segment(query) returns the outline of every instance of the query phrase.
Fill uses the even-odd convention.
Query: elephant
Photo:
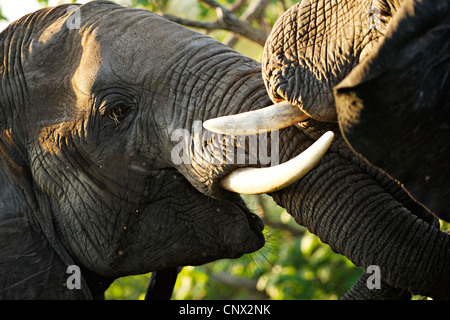
[[[13,23],[1,33],[2,47],[0,134],[0,186],[1,260],[0,296],[5,299],[100,299],[113,280],[126,275],[155,272],[149,292],[166,298],[167,289],[160,291],[159,279],[171,282],[181,266],[203,264],[217,259],[236,258],[259,249],[264,245],[263,224],[245,205],[237,191],[268,193],[303,225],[316,234],[334,250],[361,266],[379,265],[382,277],[382,289],[368,292],[357,284],[350,297],[410,297],[410,291],[437,298],[449,297],[449,276],[446,272],[450,256],[448,235],[439,230],[438,222],[428,209],[414,200],[402,185],[351,151],[339,131],[338,124],[325,112],[300,114],[301,123],[293,126],[281,122],[279,131],[259,134],[268,148],[278,144],[280,165],[255,160],[249,148],[250,140],[242,141],[233,134],[215,135],[201,129],[201,123],[211,119],[260,111],[273,104],[272,86],[264,79],[265,65],[239,54],[212,38],[182,27],[146,10],[128,8],[105,1],[94,1],[83,5],[64,5],[40,10]],[[266,177],[274,187],[260,189],[265,180],[258,180],[256,186],[235,186],[244,177]],[[271,110],[299,109],[295,104],[273,99],[277,102]],[[287,168],[299,171],[301,179],[294,182],[289,175],[299,177],[297,171],[272,179]]]
[[[194,120],[214,116],[225,110],[239,106],[260,107],[270,102],[260,79],[260,65],[228,48],[212,38],[179,26],[147,10],[131,9],[106,1],[95,1],[82,5],[64,5],[42,9],[14,22],[1,33],[2,66],[1,71],[0,160],[0,298],[8,299],[101,299],[109,285],[118,277],[188,265],[198,265],[218,259],[236,258],[261,248],[265,243],[262,220],[249,210],[238,193],[222,192],[212,197],[217,177],[237,166],[229,164],[213,166],[203,162],[175,165],[171,158],[171,150],[177,145],[170,137],[175,128],[190,128]]]
[[[404,41],[391,48],[394,37],[387,39],[377,55],[377,48],[390,33],[389,28],[396,29],[396,23],[409,8],[402,6],[402,1],[339,1],[304,0],[293,6],[278,19],[266,43],[262,63],[262,73],[268,93],[274,103],[292,105],[291,121],[282,126],[294,125],[280,131],[280,140],[290,144],[280,144],[282,161],[289,159],[327,130],[335,132],[335,138],[329,150],[314,169],[297,182],[282,190],[271,193],[275,201],[289,212],[299,224],[305,226],[336,252],[344,255],[366,270],[372,265],[382,268],[382,290],[369,290],[367,284],[369,274],[363,274],[358,282],[342,299],[408,299],[414,293],[440,298],[450,298],[449,265],[449,235],[440,231],[435,213],[418,201],[404,185],[384,170],[367,161],[364,157],[367,151],[369,159],[378,159],[387,153],[391,135],[383,141],[383,152],[378,148],[371,149],[373,140],[389,131],[379,133],[377,125],[385,119],[369,117],[360,123],[355,106],[370,104],[375,111],[378,99],[386,98],[383,68],[389,68],[397,58],[397,49]],[[244,119],[232,116],[214,119],[204,127],[218,132],[239,128],[239,121]],[[366,96],[359,96],[359,82],[378,75],[380,69],[380,76],[376,94],[367,86]],[[257,130],[269,127],[272,120],[265,122],[258,117],[265,112],[258,110],[244,120],[247,127],[254,117],[253,127]],[[347,134],[350,144],[365,140],[364,133],[370,129],[373,133],[360,154],[348,145]],[[391,77],[397,93],[404,84],[392,70]],[[390,168],[403,166],[403,157],[391,163],[389,158],[384,163]],[[431,42],[444,53],[446,46],[432,38]],[[446,139],[434,145],[428,138],[429,148],[442,147]],[[420,234],[426,240],[421,244],[411,239]],[[415,175],[413,166],[405,165],[405,172]],[[445,188],[436,192],[434,196],[444,195],[449,190]],[[447,62],[436,54],[436,59],[429,63]],[[382,49],[391,54],[387,57],[381,55]],[[408,57],[410,47],[406,47],[403,54]],[[401,112],[392,118],[397,119],[407,112]],[[430,86],[440,81],[438,75]],[[443,4],[432,9],[437,13]],[[381,60],[377,65],[370,58]],[[381,65],[388,59],[392,59],[389,64]],[[414,57],[406,62],[411,66]],[[442,34],[447,34],[446,28],[442,28]],[[339,104],[335,106],[335,93]],[[442,25],[438,19],[437,30]],[[402,32],[400,22],[397,31]],[[283,114],[283,118],[289,118],[289,114]],[[419,64],[413,71],[421,69]],[[410,11],[413,18],[416,11]],[[407,78],[409,73],[403,69]],[[395,158],[397,150],[392,153]],[[397,98],[392,91],[391,96]]]
[[[408,1],[403,2],[401,10],[395,17],[387,32],[387,37],[367,59],[352,70],[350,74],[335,88],[336,107],[342,132],[353,149],[377,167],[381,168],[403,183],[416,199],[428,207],[441,219],[450,221],[449,172],[448,160],[450,156],[450,120],[448,111],[450,98],[450,61],[448,57],[450,38],[450,6],[448,1]]]

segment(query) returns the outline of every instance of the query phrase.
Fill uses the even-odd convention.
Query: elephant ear
[[[25,159],[21,157],[21,153],[12,141],[7,129],[2,128],[0,135],[0,268],[0,299],[57,299],[62,297],[73,299],[85,298],[87,293],[82,290],[68,290],[65,283],[70,275],[66,273],[67,264],[75,264],[68,261],[68,257],[62,251],[58,252],[55,248],[61,247],[56,238],[49,240],[41,228],[42,224],[47,227],[49,234],[54,234],[49,219],[39,220],[45,217],[42,211],[42,204],[33,187],[31,175],[27,168]],[[65,256],[65,261],[60,256]]]
[[[28,161],[27,153],[23,147],[23,139],[22,126],[14,123],[15,119],[21,119],[24,115],[15,114],[22,110],[23,104],[22,97],[12,85],[25,87],[14,61],[17,55],[5,49],[8,44],[12,50],[20,40],[20,32],[15,32],[16,25],[12,25],[0,34],[0,59],[2,63],[0,71],[0,227],[0,299],[84,299],[92,297],[84,278],[80,278],[81,290],[69,290],[66,285],[66,281],[71,276],[67,272],[67,267],[75,263],[64,249],[55,232],[51,215],[51,204],[40,195],[39,190],[34,184]],[[14,74],[10,74],[9,70],[14,70]]]
[[[343,134],[352,148],[373,164],[383,169],[404,184],[414,197],[430,208],[442,219],[450,221],[449,173],[448,160],[450,156],[450,119],[448,111],[450,107],[450,19],[450,4],[446,1],[425,0],[421,1],[406,0],[390,25],[385,39],[371,55],[351,72],[334,90],[339,123]]]
[[[67,279],[71,276],[67,272],[67,266],[75,264],[64,249],[55,232],[50,211],[50,204],[44,198],[39,196],[39,192],[33,183],[33,179],[24,154],[11,138],[10,130],[0,124],[0,266],[0,299],[84,299],[93,297],[84,279],[80,276],[81,290],[69,290],[66,285]],[[4,107],[0,104],[0,109]]]

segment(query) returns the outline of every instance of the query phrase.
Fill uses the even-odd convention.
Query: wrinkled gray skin
[[[340,125],[352,147],[375,165],[385,170],[395,178],[401,181],[415,197],[433,211],[442,219],[450,222],[450,174],[448,162],[450,155],[450,22],[450,5],[448,1],[408,1],[403,2],[401,11],[396,15],[388,30],[388,36],[366,61],[357,66],[345,80],[336,87],[336,107],[338,111]]]
[[[290,101],[313,118],[295,128],[284,129],[280,134],[282,141],[290,141],[281,145],[282,162],[292,157],[326,130],[333,130],[337,136],[330,149],[316,168],[298,182],[272,195],[276,202],[287,209],[297,222],[316,234],[336,252],[343,254],[356,264],[366,268],[370,265],[380,265],[383,283],[381,290],[368,290],[366,284],[368,274],[364,274],[354,287],[344,298],[349,299],[402,299],[410,297],[410,293],[419,293],[437,298],[450,298],[450,240],[448,235],[438,230],[439,225],[426,208],[419,203],[398,183],[387,174],[368,163],[349,149],[338,128],[336,110],[334,105],[333,88],[345,78],[351,70],[364,60],[383,38],[390,21],[400,7],[399,1],[303,1],[290,9],[277,21],[267,42],[262,63],[262,72],[269,94],[273,101]],[[377,6],[381,15],[376,29],[366,23],[371,17],[370,6]]]
[[[263,61],[263,75],[266,82],[271,99],[275,101],[288,101],[299,106],[302,110],[313,118],[323,122],[336,121],[336,113],[332,88],[342,81],[344,77],[368,55],[383,37],[388,24],[400,5],[398,0],[392,1],[341,1],[337,3],[330,1],[304,0],[295,5],[279,18],[266,44]],[[372,22],[376,20],[378,12],[380,16],[375,29]]]
[[[219,188],[219,179],[238,165],[210,164],[201,161],[177,165],[172,162],[171,151],[178,141],[171,141],[171,132],[180,127],[192,131],[195,121],[261,108],[271,103],[267,95],[259,64],[236,53],[218,42],[165,20],[147,11],[126,8],[97,0],[81,7],[81,30],[67,30],[66,6],[40,11],[17,22],[0,35],[3,57],[0,123],[0,238],[0,294],[2,298],[98,298],[116,277],[188,265],[195,265],[221,258],[233,258],[258,249],[264,244],[261,221],[245,207],[239,197]],[[322,118],[280,131],[280,156],[283,162],[305,149],[325,130],[334,130],[337,136],[329,151],[317,166],[300,181],[273,195],[274,199],[336,251],[347,256],[356,264],[365,267],[375,264],[380,266],[383,279],[382,289],[372,293],[357,289],[351,296],[358,298],[396,298],[409,296],[408,291],[438,298],[449,297],[450,276],[446,272],[450,259],[449,236],[439,231],[435,219],[425,208],[414,201],[400,185],[353,153],[341,137],[336,123],[317,121],[334,118],[323,111]],[[82,290],[68,290],[64,285],[68,276],[65,269],[72,264],[82,266]],[[192,153],[202,149],[202,142],[193,135]]]

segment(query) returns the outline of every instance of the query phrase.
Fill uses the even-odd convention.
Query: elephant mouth
[[[220,186],[224,189],[237,193],[244,194],[258,194],[269,193],[277,191],[287,187],[307,174],[319,161],[323,157],[333,141],[334,135],[333,131],[328,131],[321,136],[316,142],[303,152],[294,158],[284,163],[271,167],[258,168],[250,167],[239,168],[234,170],[223,177],[220,181]],[[281,129],[310,119],[306,114],[297,107],[287,102],[281,102],[265,108],[229,116],[220,117],[208,120],[203,123],[204,128],[210,131],[221,134],[230,135],[241,135],[256,134]]]
[[[250,229],[254,231],[256,234],[261,235],[262,239],[264,240],[262,233],[264,229],[264,224],[261,218],[248,209],[246,205],[240,202],[235,202],[235,205],[239,207],[244,214],[248,222]]]
[[[260,217],[252,212],[247,207],[244,202],[237,201],[233,202],[240,210],[245,216],[247,220],[249,229],[253,232],[251,234],[245,233],[249,241],[241,241],[236,247],[240,249],[235,252],[235,256],[231,255],[234,258],[241,256],[243,254],[251,253],[256,251],[263,247],[265,243],[265,238],[263,233],[264,227],[264,223]]]

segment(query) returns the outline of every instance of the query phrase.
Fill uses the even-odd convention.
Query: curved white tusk
[[[286,187],[293,183],[308,173],[317,163],[326,152],[331,144],[334,137],[334,132],[328,131],[319,138],[316,142],[303,152],[294,158],[282,164],[276,166],[264,168],[240,168],[233,171],[220,180],[221,187],[230,191],[243,194],[259,194],[273,192],[277,191]]]
[[[281,129],[306,120],[310,117],[307,115],[297,107],[287,102],[282,102],[257,110],[251,111],[229,116],[220,117],[208,120],[203,123],[204,128],[213,132],[231,135],[246,135],[266,132],[277,129]]]

